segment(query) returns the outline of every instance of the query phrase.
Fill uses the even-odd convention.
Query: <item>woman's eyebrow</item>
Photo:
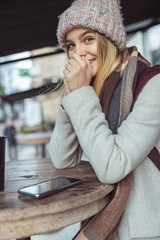
[[[80,33],[79,39],[83,37],[87,34],[90,33],[94,33],[94,31],[92,30],[86,30],[86,31],[81,34]],[[66,43],[74,41],[72,40],[68,40],[70,39],[66,40]]]
[[[65,40],[66,43],[71,42],[73,41],[71,40]]]
[[[89,33],[94,33],[94,31],[90,30],[88,30],[86,31],[80,35],[80,38],[84,36]]]

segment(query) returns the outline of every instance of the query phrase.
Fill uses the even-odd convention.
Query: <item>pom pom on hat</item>
[[[63,48],[65,45],[65,36],[68,31],[76,27],[86,27],[95,30],[104,35],[114,43],[120,51],[124,50],[126,43],[126,36],[121,13],[120,8],[120,0],[75,0],[72,4],[68,9],[63,12],[60,16],[59,22],[57,30],[57,38],[59,43]]]

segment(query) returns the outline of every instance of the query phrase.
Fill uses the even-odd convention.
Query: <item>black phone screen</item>
[[[80,179],[71,178],[63,177],[60,177],[52,179],[42,182],[32,185],[22,188],[21,187],[18,191],[18,193],[20,193],[36,197],[37,198],[39,198],[44,197],[49,195],[66,189],[81,183],[84,182]]]

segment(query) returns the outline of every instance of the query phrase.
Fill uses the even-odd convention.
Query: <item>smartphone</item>
[[[35,184],[21,188],[18,191],[19,194],[23,194],[35,197],[36,198],[42,198],[47,196],[64,190],[72,187],[79,184],[83,183],[84,182],[80,179],[72,178],[65,177],[64,176],[60,177],[52,179]]]

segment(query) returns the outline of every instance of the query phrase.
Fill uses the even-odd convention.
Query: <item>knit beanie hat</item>
[[[124,49],[126,44],[126,36],[122,16],[120,10],[120,0],[75,0],[72,4],[68,9],[63,12],[60,16],[59,22],[57,30],[57,38],[59,43],[63,48],[65,45],[65,36],[68,31],[76,27],[86,27],[95,30],[104,35],[114,43],[121,52]]]

